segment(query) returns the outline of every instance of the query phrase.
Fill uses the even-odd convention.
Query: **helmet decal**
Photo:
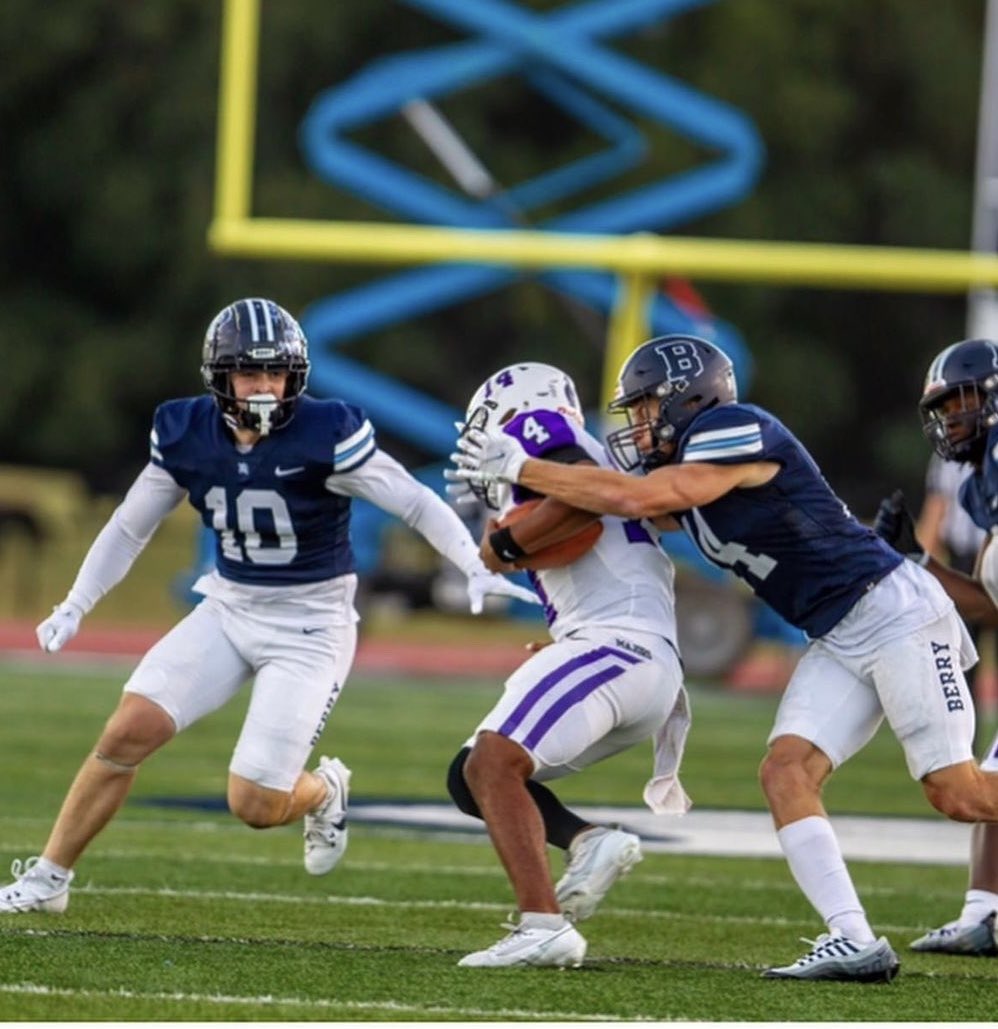
[[[672,383],[689,380],[703,374],[704,368],[703,359],[691,340],[681,338],[674,341],[658,344],[655,349],[662,359],[667,371],[668,381]]]

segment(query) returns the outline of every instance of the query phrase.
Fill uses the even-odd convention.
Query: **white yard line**
[[[483,1009],[467,1007],[448,1007],[433,1005],[403,1004],[387,1000],[382,1002],[300,998],[268,995],[251,996],[173,992],[140,992],[124,989],[109,990],[69,989],[28,982],[0,984],[0,993],[29,996],[104,999],[138,1000],[161,1002],[168,1001],[222,1005],[240,1005],[265,1008],[292,1007],[340,1013],[352,1011],[383,1011],[410,1014],[428,1014],[482,1018],[536,1019],[554,1021],[619,1021],[621,1016],[606,1014],[588,1014],[566,1011],[545,1011],[506,1009]]]

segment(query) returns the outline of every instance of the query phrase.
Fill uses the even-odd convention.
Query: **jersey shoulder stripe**
[[[702,461],[739,456],[749,456],[761,453],[763,448],[761,427],[756,423],[749,425],[735,426],[727,428],[694,433],[689,437],[684,450],[683,461]]]
[[[348,437],[337,444],[334,449],[334,464],[336,473],[343,473],[352,471],[361,466],[374,452],[376,448],[374,430],[369,420],[365,419],[359,428]]]
[[[306,457],[317,464],[326,465],[333,474],[352,471],[364,463],[376,451],[375,432],[363,409],[354,404],[336,399],[317,399],[304,394],[298,402],[295,416],[288,425],[305,446]]]

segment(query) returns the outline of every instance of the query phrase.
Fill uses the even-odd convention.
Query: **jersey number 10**
[[[271,565],[285,565],[293,561],[299,550],[288,507],[283,497],[273,490],[259,489],[243,489],[235,498],[235,513],[236,529],[229,528],[229,511],[226,493],[222,487],[214,486],[205,494],[204,504],[212,513],[212,526],[219,534],[224,557],[232,561]],[[255,514],[259,511],[269,512],[277,544],[264,546],[260,532],[256,529]]]

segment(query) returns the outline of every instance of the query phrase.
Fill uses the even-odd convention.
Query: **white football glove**
[[[471,613],[475,615],[482,614],[485,596],[490,595],[505,596],[538,605],[541,601],[533,591],[513,583],[500,574],[489,572],[484,569],[473,572],[467,578],[467,591]]]
[[[461,477],[454,469],[446,468],[443,472],[443,476],[446,481],[445,491],[449,499],[458,505],[479,504],[479,497],[475,494],[467,480]]]
[[[467,505],[479,503],[479,498],[474,492],[468,482],[458,477],[455,471],[446,467],[443,471],[443,476],[446,481],[445,491],[449,499],[457,505]],[[465,432],[466,426],[463,421],[454,421],[454,425],[459,437]]]
[[[456,441],[458,450],[451,454],[451,461],[458,467],[453,474],[454,478],[485,487],[503,483],[517,483],[522,464],[530,457],[514,438],[505,434],[493,438],[480,430],[470,429]]]
[[[72,604],[64,602],[56,606],[50,616],[37,626],[36,635],[41,649],[49,653],[58,651],[77,634],[83,613],[79,608]]]

